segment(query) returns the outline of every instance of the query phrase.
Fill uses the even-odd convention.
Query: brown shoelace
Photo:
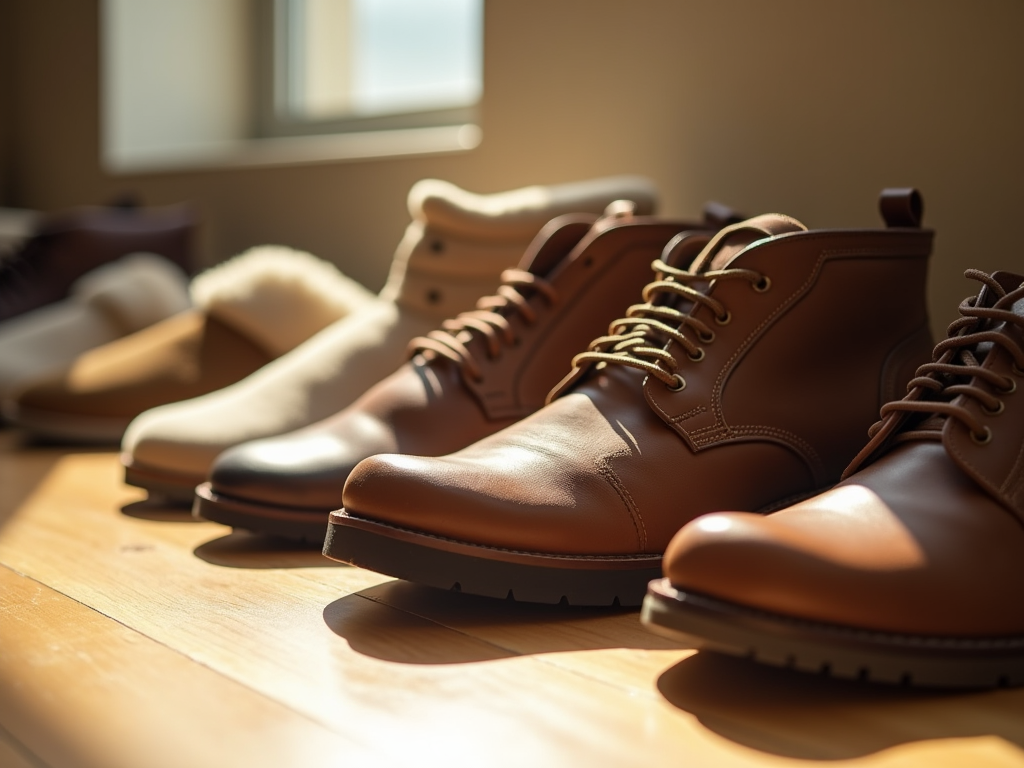
[[[667,348],[669,339],[678,343],[694,363],[702,360],[705,354],[702,345],[713,342],[716,334],[710,325],[691,315],[670,306],[671,298],[678,297],[711,310],[716,324],[725,325],[731,321],[731,314],[721,302],[690,284],[734,279],[747,280],[755,290],[764,291],[770,287],[770,279],[752,270],[738,269],[711,270],[699,273],[673,267],[659,259],[651,264],[658,278],[646,286],[643,292],[644,303],[631,306],[624,317],[611,324],[609,334],[592,341],[587,350],[573,358],[573,368],[579,368],[588,363],[621,364],[647,372],[675,391],[685,389],[686,381],[678,372],[679,364]],[[686,334],[689,329],[696,340]],[[659,303],[657,299],[669,299]]]
[[[488,355],[492,360],[499,355],[503,345],[513,346],[518,342],[515,332],[506,315],[506,310],[518,313],[529,326],[536,322],[537,314],[522,289],[531,289],[539,293],[553,306],[558,300],[557,292],[547,281],[527,271],[519,269],[507,269],[501,275],[502,284],[495,295],[479,299],[476,310],[459,314],[456,318],[444,321],[440,329],[429,332],[426,336],[416,337],[409,343],[409,356],[428,350],[460,365],[468,376],[477,382],[483,378],[480,366],[467,345],[475,335],[485,340]]]
[[[991,439],[990,429],[984,425],[963,405],[953,402],[959,396],[975,399],[989,415],[1001,412],[1005,406],[998,396],[970,382],[974,379],[981,380],[1003,395],[1015,392],[1017,385],[1015,380],[983,367],[979,355],[979,347],[986,344],[1003,347],[1013,358],[1013,373],[1024,377],[1024,349],[1007,334],[995,329],[998,324],[1010,324],[1024,329],[1024,318],[1007,308],[1024,297],[1024,285],[1008,293],[992,276],[978,270],[967,270],[964,276],[983,283],[997,299],[991,306],[978,306],[979,295],[964,299],[959,308],[960,317],[949,326],[946,339],[935,346],[932,362],[921,366],[908,384],[908,394],[905,399],[888,403],[880,409],[881,419],[870,428],[869,435],[873,437],[889,419],[898,418],[903,413],[924,415],[924,419],[893,437],[893,444],[915,439],[941,439],[940,429],[943,417],[957,419],[969,429],[972,439],[982,445]]]

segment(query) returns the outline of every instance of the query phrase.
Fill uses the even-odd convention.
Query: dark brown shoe
[[[978,296],[965,301],[947,339],[936,346],[933,361],[920,369],[905,399],[885,405],[872,439],[847,470],[845,480],[828,492],[763,518],[739,513],[713,514],[687,525],[672,541],[664,561],[665,579],[652,583],[643,610],[648,627],[698,647],[751,657],[763,662],[844,677],[936,686],[992,686],[1024,683],[1024,615],[1020,610],[1024,571],[1024,283],[1022,275],[967,273],[984,284]]]
[[[888,229],[810,231],[789,216],[766,215],[723,229],[685,269],[659,264],[660,278],[644,289],[644,301],[575,359],[575,367],[543,410],[465,449],[439,459],[384,455],[365,460],[352,472],[344,491],[344,510],[332,514],[324,553],[335,559],[436,587],[528,601],[582,604],[639,604],[673,534],[694,516],[721,509],[767,511],[836,483],[878,411],[931,350],[925,304],[925,275],[933,234],[919,228],[918,196],[910,190],[882,194]]]
[[[193,232],[196,225],[194,214],[188,207],[142,208],[112,206],[82,208],[51,216],[43,221],[35,235],[22,245],[18,252],[7,256],[0,263],[0,322],[67,297],[71,284],[88,272],[106,263],[135,252],[146,252],[164,256],[188,271],[191,266]]]
[[[498,295],[480,300],[478,309],[444,323],[443,329],[412,341],[413,359],[336,416],[288,435],[245,443],[223,453],[215,462],[208,482],[198,487],[194,514],[236,527],[299,539],[322,545],[330,511],[341,506],[343,486],[350,472],[361,460],[382,452],[430,456],[443,455],[464,447],[538,410],[575,352],[609,324],[650,279],[650,264],[679,231],[695,230],[691,237],[702,245],[710,239],[712,222],[683,222],[631,215],[629,204],[616,203],[616,211],[595,222],[594,216],[575,214],[554,219],[537,237],[518,269],[506,271]]]

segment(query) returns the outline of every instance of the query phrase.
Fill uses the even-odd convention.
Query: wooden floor
[[[107,768],[364,765],[517,766],[846,766],[1024,766],[1024,689],[970,694],[924,693],[832,681],[682,650],[642,630],[635,612],[528,606],[430,590],[328,562],[315,552],[303,552],[141,502],[143,493],[122,484],[115,454],[23,445],[19,433],[0,431],[0,765]]]

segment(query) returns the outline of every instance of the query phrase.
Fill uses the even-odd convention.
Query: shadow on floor
[[[352,594],[328,604],[323,611],[324,622],[335,634],[347,641],[351,649],[370,657],[389,662],[420,665],[443,665],[473,663],[515,657],[516,653],[402,611],[391,609],[359,594]]]
[[[368,656],[399,663],[464,663],[480,660],[480,644],[485,645],[496,658],[519,655],[616,648],[679,650],[679,645],[645,631],[639,623],[637,609],[584,607],[530,604],[454,593],[401,581],[391,581],[333,601],[324,611],[324,620],[334,632],[348,641],[353,649]],[[417,642],[397,642],[393,635],[397,615],[426,631],[430,628],[436,630],[431,640],[432,662],[423,662],[423,650]],[[360,611],[361,621],[353,625],[346,617],[368,600],[394,610]]]
[[[240,530],[233,530],[232,532],[198,546],[194,551],[195,555],[206,562],[216,565],[235,568],[265,569],[323,567],[350,567],[322,556],[320,548],[313,548],[309,544]]]
[[[977,692],[959,692],[916,689],[840,680],[771,667],[745,660],[702,651],[667,669],[658,680],[658,690],[671,704],[696,716],[705,727],[739,744],[778,756],[812,760],[839,760],[861,757],[907,742],[994,735],[1018,746],[1024,746],[1024,689]]]
[[[122,514],[138,519],[161,522],[190,523],[204,522],[193,517],[189,506],[181,504],[175,504],[161,499],[155,496],[124,505],[121,509]]]

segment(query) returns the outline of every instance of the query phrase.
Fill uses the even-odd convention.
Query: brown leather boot
[[[945,686],[990,686],[1024,683],[1024,615],[1019,609],[1024,563],[1024,276],[967,272],[984,284],[978,296],[965,300],[947,338],[936,346],[933,361],[919,369],[904,400],[886,404],[872,438],[846,471],[843,483],[825,493],[764,518],[738,513],[713,514],[689,524],[673,539],[664,561],[665,579],[653,582],[644,605],[644,622],[652,629],[695,645],[798,669],[887,682]]]
[[[344,509],[331,514],[325,555],[401,578],[449,589],[528,601],[582,604],[638,604],[672,535],[691,518],[720,509],[767,511],[836,483],[880,407],[931,350],[923,290],[932,234],[919,228],[919,197],[906,189],[882,194],[888,229],[810,231],[790,217],[769,214],[723,229],[684,270],[660,263],[659,278],[644,289],[644,300],[574,360],[574,368],[541,411],[455,454],[433,459],[385,455],[363,461],[352,473],[344,490]]]
[[[340,413],[316,424],[283,436],[247,442],[226,451],[214,462],[209,482],[197,487],[194,512],[198,516],[241,528],[310,541],[322,547],[330,511],[341,506],[343,486],[351,470],[363,459],[382,452],[434,456],[451,453],[493,433],[540,408],[548,391],[559,381],[571,356],[611,322],[651,278],[651,266],[669,240],[682,230],[708,230],[692,236],[703,246],[717,227],[711,217],[702,224],[632,215],[632,204],[620,200],[600,221],[585,213],[559,217],[544,228],[527,251],[518,269],[507,270],[497,296],[481,299],[476,311],[465,313],[411,344],[412,359]]]

